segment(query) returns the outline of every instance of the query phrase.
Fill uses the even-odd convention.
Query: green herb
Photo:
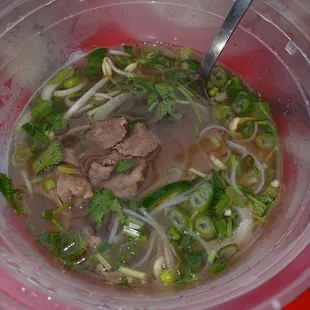
[[[57,73],[56,77],[47,82],[47,85],[51,85],[60,83],[67,78],[72,74],[73,70],[71,67],[68,67],[63,69]]]
[[[270,118],[270,107],[268,103],[262,101],[254,104],[253,107],[252,111],[250,115],[255,118],[259,120],[266,120]]]
[[[62,162],[64,154],[59,142],[56,140],[52,140],[54,141],[51,141],[47,149],[41,152],[38,156],[34,161],[32,167],[35,174],[42,172],[47,172],[52,170],[58,165]]]
[[[27,123],[23,125],[22,128],[29,136],[31,136],[34,142],[34,148],[38,148],[41,149],[46,148],[49,144],[50,141],[48,137],[43,133],[36,129],[36,127],[30,123]]]
[[[36,96],[35,100],[35,104],[30,108],[31,112],[32,120],[35,122],[37,122],[45,119],[53,110],[53,103],[43,100],[40,96]]]
[[[226,220],[223,218],[214,218],[213,221],[215,225],[216,231],[219,238],[223,238],[227,236],[227,227]]]
[[[112,248],[112,244],[111,244],[107,242],[103,243],[103,244],[99,246],[98,251],[99,253],[103,253],[111,249]]]
[[[118,55],[114,56],[114,58],[116,67],[122,69],[122,70],[127,67],[127,66],[133,62],[131,58],[132,57],[125,56],[121,56]]]
[[[135,163],[132,161],[128,159],[122,159],[118,164],[115,170],[118,172],[124,172],[129,170],[135,166]]]
[[[224,193],[221,198],[219,202],[215,205],[215,212],[218,217],[224,216],[223,215],[227,209],[231,206],[231,202],[229,196],[225,193]]]
[[[229,99],[233,101],[234,100],[235,100],[239,92],[243,90],[243,85],[241,81],[240,77],[236,76],[233,76],[227,84],[227,89],[226,87],[227,94]]]
[[[250,97],[248,93],[244,91],[240,91],[232,103],[232,108],[234,112],[238,115],[244,116],[249,114],[252,110],[253,106],[253,104]]]
[[[138,211],[138,210],[140,206],[138,200],[134,199],[135,200],[129,200],[129,208],[134,211]]]
[[[225,126],[227,126],[230,124],[234,117],[234,113],[231,107],[227,105],[223,104],[218,104],[213,108],[214,110],[214,112],[216,120],[221,124]]]
[[[243,138],[248,139],[252,137],[254,133],[255,126],[254,123],[249,121],[245,123],[242,129],[242,134]]]
[[[14,188],[13,183],[12,185],[12,180],[8,178],[8,176],[2,173],[0,173],[0,192],[4,197],[7,201],[9,207],[13,209],[17,214],[22,215],[26,214],[27,212],[23,206],[21,204],[22,192],[19,190]]]
[[[119,214],[120,215],[120,219],[123,223],[125,220],[125,218],[123,214],[122,208],[123,204],[122,201],[115,197],[113,193],[111,191],[104,189],[106,190],[97,190],[95,194],[91,200],[90,205],[89,216],[92,221],[96,223],[99,228],[101,228],[102,224],[103,217],[110,212],[115,212]]]
[[[224,193],[225,187],[225,186],[224,182],[218,173],[214,170],[212,170],[213,191],[213,199],[211,203],[211,208],[214,208],[219,202]]]
[[[128,45],[124,45],[123,47],[124,51],[125,52],[129,54],[132,54],[132,46]]]
[[[225,192],[228,197],[229,197],[230,201],[231,204],[234,205],[241,206],[241,207],[245,205],[244,197],[237,192],[232,186],[230,186],[226,188]]]
[[[74,87],[80,84],[81,83],[81,79],[77,76],[70,78],[64,81],[64,87],[65,89],[69,89]]]
[[[125,280],[122,280],[116,283],[117,286],[124,288],[132,289],[132,285],[131,284],[128,280],[124,279]]]
[[[102,71],[102,65],[103,59],[106,55],[107,53],[107,49],[105,48],[98,48],[93,51],[87,56],[88,62],[88,63],[85,69],[85,74],[88,76],[92,77]]]
[[[49,179],[45,181],[44,185],[44,189],[46,193],[48,193],[53,189],[55,188],[57,183],[56,182],[54,179]]]

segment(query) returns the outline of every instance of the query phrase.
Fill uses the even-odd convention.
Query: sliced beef
[[[69,165],[74,167],[79,168],[80,165],[79,162],[76,157],[75,150],[70,148],[65,148],[64,151],[64,163],[68,164]]]
[[[89,140],[96,143],[100,148],[104,150],[110,148],[114,146],[118,143],[123,140],[127,133],[127,119],[124,117],[118,117],[116,118],[112,118],[108,120],[95,122],[91,129],[87,132],[86,137]]]
[[[134,132],[132,136],[125,141],[117,145],[116,148],[118,152],[126,156],[145,157],[155,150],[159,147],[159,142],[155,136],[151,133],[143,123],[137,123],[134,128]]]
[[[114,176],[109,180],[102,182],[102,187],[111,190],[114,194],[116,196],[120,198],[125,198],[130,199],[134,198],[138,190],[140,185],[145,179],[145,173],[147,169],[147,163],[143,160],[134,168],[132,169],[130,173],[119,173]]]
[[[57,193],[60,198],[63,202],[66,202],[73,198],[75,198],[80,201],[83,200],[87,200],[93,197],[94,193],[91,185],[86,178],[82,176],[63,174],[62,174],[58,177],[57,184]]]
[[[89,177],[92,184],[96,187],[100,186],[101,182],[109,179],[114,171],[119,161],[120,161],[122,157],[118,152],[114,151],[108,155],[98,158],[94,161],[91,163],[89,171]]]

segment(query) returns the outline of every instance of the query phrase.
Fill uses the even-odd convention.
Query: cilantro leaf
[[[212,170],[212,174],[213,190],[214,194],[213,199],[211,203],[211,208],[214,208],[219,202],[224,193],[225,189],[225,185],[222,179],[218,173],[214,170]]]
[[[122,280],[116,283],[117,286],[124,288],[132,289],[132,285],[131,284],[128,280],[124,279],[125,280]]]
[[[128,159],[124,159],[120,161],[117,166],[116,169],[117,172],[124,172],[129,170],[135,166],[135,163],[132,161]]]
[[[229,196],[225,193],[224,193],[219,201],[215,206],[215,212],[218,217],[219,217],[223,216],[224,212],[231,206],[231,202]]]
[[[86,75],[91,77],[101,72],[103,59],[106,55],[107,53],[107,49],[105,48],[98,48],[91,52],[87,57],[88,61],[88,65],[86,67],[84,72]]]
[[[155,84],[155,88],[158,93],[162,99],[167,101],[170,100],[176,100],[176,96],[174,90],[174,89],[171,85],[162,83],[158,83],[160,84]]]
[[[97,190],[90,203],[90,209],[88,214],[90,218],[93,222],[96,222],[98,227],[101,228],[102,224],[103,217],[110,212],[115,212],[119,214],[120,215],[120,219],[123,223],[125,220],[125,218],[122,211],[122,201],[120,200],[116,197],[114,195],[111,191],[105,189],[103,190]]]
[[[243,85],[239,76],[233,76],[229,82],[227,83],[227,87],[226,89],[228,97],[231,100],[235,100],[239,92],[243,90]]]
[[[25,208],[22,206],[20,201],[21,199],[22,193],[20,190],[16,189],[13,187],[12,180],[8,178],[8,176],[2,173],[0,173],[0,191],[7,201],[9,207],[13,209],[16,213],[20,215],[24,215],[26,212]]]

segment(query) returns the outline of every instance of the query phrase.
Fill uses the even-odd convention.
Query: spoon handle
[[[237,26],[253,0],[236,0],[234,4],[221,27],[217,33],[210,47],[201,64],[200,70],[200,74],[203,78],[208,79],[212,69],[221,53],[226,45]]]

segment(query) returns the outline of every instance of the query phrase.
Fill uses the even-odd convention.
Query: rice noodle
[[[106,77],[105,77],[98,82],[89,90],[80,98],[76,101],[74,105],[70,107],[70,109],[65,113],[64,118],[66,120],[70,119],[72,115],[76,113],[95,93],[108,82],[108,78]]]
[[[112,113],[130,100],[133,99],[133,95],[130,93],[122,93],[107,102],[103,105],[96,109],[93,119],[96,121],[100,120],[101,121],[105,120],[110,117]]]
[[[131,55],[123,51],[119,50],[109,49],[108,52],[110,55],[118,56],[122,56],[131,57]]]
[[[108,241],[111,245],[112,244],[116,241],[116,236],[119,228],[120,220],[119,214],[116,214],[114,220],[113,224],[109,237]]]
[[[227,151],[227,155],[226,156],[222,161],[224,164],[228,164],[227,163],[232,154],[232,152],[228,147]]]
[[[61,83],[56,83],[58,84],[45,85],[42,90],[41,93],[41,98],[46,101],[51,101],[52,97],[54,92]]]
[[[75,117],[80,117],[83,113],[88,111],[94,107],[94,105],[92,104],[88,104],[86,105],[80,109],[74,114],[72,115],[73,119]]]
[[[68,96],[73,94],[79,91],[85,87],[86,83],[82,82],[81,83],[71,88],[64,90],[56,90],[53,95],[60,98]]]
[[[158,222],[143,208],[140,208],[139,210],[149,221],[152,225],[157,231],[162,238],[164,242],[164,247],[165,257],[168,269],[175,274],[176,273],[175,262],[173,255],[169,246],[170,244],[167,236],[164,230]]]
[[[216,125],[210,125],[212,126],[208,126],[203,129],[200,133],[200,137],[202,137],[204,135],[209,131],[214,130],[218,130],[223,131],[227,133],[231,136],[231,132],[229,130],[222,126]]]
[[[155,208],[150,214],[153,215],[160,212],[166,208],[167,208],[174,205],[179,204],[188,200],[190,198],[184,194],[180,194],[171,199],[167,201],[166,201]]]
[[[157,238],[156,239],[157,235],[155,230],[153,230],[150,236],[150,239],[149,239],[147,252],[145,254],[141,259],[141,260],[137,262],[137,263],[132,266],[132,268],[137,268],[142,266],[149,258],[154,248],[155,243]]]
[[[239,163],[238,161],[234,161],[232,164],[232,167],[230,173],[230,179],[231,185],[235,190],[236,192],[242,196],[243,196],[243,194],[238,187],[236,180],[237,174],[237,169],[239,165]]]
[[[258,131],[258,126],[255,122],[254,129],[254,131],[252,136],[248,139],[244,139],[241,141],[247,142],[251,142],[256,138]]]
[[[241,155],[242,155],[243,158],[249,153],[247,149],[243,146],[235,142],[231,141],[227,141],[226,143],[231,150]]]
[[[76,101],[72,101],[69,96],[66,96],[64,99],[64,101],[66,105],[66,106],[70,107],[74,105]]]

